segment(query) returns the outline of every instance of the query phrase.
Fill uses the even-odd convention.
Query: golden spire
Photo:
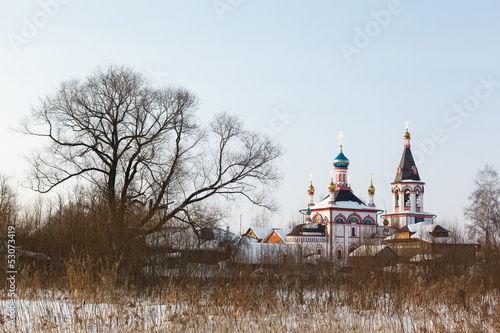
[[[410,134],[408,130],[408,124],[410,123],[406,122],[406,131],[404,135],[404,139],[410,139]]]
[[[371,183],[368,189],[368,193],[370,194],[374,194],[375,192],[375,187],[373,185],[373,173],[371,173]]]
[[[331,181],[328,187],[329,191],[335,191],[335,184],[333,182],[333,169],[331,172]]]
[[[308,188],[308,193],[310,194],[314,194],[315,190],[312,183],[312,173],[310,176],[311,180],[310,181],[310,186]]]
[[[340,151],[342,154],[342,146],[343,138],[343,134],[340,130],[338,137],[338,138],[340,142]]]

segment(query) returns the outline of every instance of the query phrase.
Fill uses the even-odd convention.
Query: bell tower
[[[399,228],[411,224],[422,222],[432,222],[436,215],[424,212],[423,200],[424,196],[424,187],[425,183],[421,180],[418,169],[412,155],[411,148],[411,136],[408,130],[408,123],[406,123],[406,130],[404,134],[404,148],[402,157],[396,172],[395,180],[391,184],[393,201],[392,208],[392,212],[382,216],[388,220],[390,225]]]

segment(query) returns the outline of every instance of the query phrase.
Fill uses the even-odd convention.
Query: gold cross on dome
[[[341,147],[342,145],[343,137],[343,133],[340,131],[338,136],[340,143]]]
[[[373,180],[373,173],[371,173],[371,180]]]
[[[409,122],[404,123],[406,124],[406,130],[408,130],[408,128]]]
[[[310,181],[312,182],[313,175],[311,173],[310,176]]]
[[[333,178],[333,170],[331,170],[330,175],[331,173],[331,178]]]

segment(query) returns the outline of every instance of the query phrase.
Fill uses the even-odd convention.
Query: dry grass
[[[445,332],[500,332],[500,263],[489,254],[490,260],[472,264],[462,261],[458,254],[452,259],[453,264],[403,265],[385,267],[373,261],[369,266],[344,268],[329,264],[319,265],[300,265],[289,263],[259,267],[246,266],[187,264],[169,262],[168,268],[157,270],[158,274],[150,274],[147,260],[153,253],[132,233],[119,233],[106,223],[98,210],[86,211],[77,207],[66,206],[48,216],[42,229],[17,229],[16,243],[32,251],[43,252],[53,259],[49,267],[41,262],[20,262],[17,277],[17,332],[289,332]],[[4,286],[0,291],[0,331],[11,332],[13,328],[7,325],[6,304],[10,299]],[[0,279],[6,280],[6,272],[1,270]]]
[[[18,288],[20,301],[18,305],[18,330],[24,332],[40,331],[49,332],[208,332],[244,332],[267,331],[285,332],[332,331],[372,332],[441,332],[445,331],[468,332],[500,332],[500,317],[497,309],[500,302],[498,272],[484,272],[495,266],[470,266],[463,275],[446,274],[451,270],[441,266],[439,273],[434,266],[399,266],[397,271],[382,268],[369,270],[359,269],[344,271],[332,266],[305,266],[292,270],[282,267],[260,270],[261,274],[251,274],[252,270],[235,267],[224,277],[201,277],[197,269],[171,270],[174,274],[157,279],[154,284],[137,285],[120,279],[119,265],[106,262],[74,258],[67,261],[62,275],[27,266],[19,273]],[[2,294],[3,303],[7,297]]]

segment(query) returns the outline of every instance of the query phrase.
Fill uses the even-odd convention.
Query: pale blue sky
[[[309,174],[313,174],[317,193],[326,195],[333,160],[338,152],[338,131],[344,131],[344,152],[351,162],[349,173],[354,193],[366,200],[370,173],[374,173],[377,207],[390,209],[391,201],[389,179],[393,178],[403,150],[404,123],[408,120],[421,177],[426,183],[425,210],[438,215],[438,220],[451,219],[463,223],[462,210],[472,189],[472,177],[487,162],[500,169],[497,132],[500,122],[500,3],[496,1],[325,1],[187,0],[157,1],[88,1],[76,0],[4,1],[0,2],[0,137],[2,141],[0,170],[18,180],[27,166],[22,158],[36,143],[11,131],[40,96],[52,92],[59,81],[87,76],[95,67],[112,63],[130,66],[150,76],[155,85],[182,85],[196,94],[201,100],[200,117],[205,120],[221,110],[240,115],[248,127],[256,130],[275,129],[273,135],[287,150],[279,166],[285,176],[282,186],[275,192],[282,209],[274,218],[275,226],[283,226],[293,212],[305,205]],[[348,60],[340,47],[349,44],[354,48],[358,30],[368,32],[369,44],[360,46]],[[426,153],[415,141],[428,142],[437,128],[445,142],[433,141],[434,148]],[[460,114],[448,109],[465,102],[475,111]],[[244,227],[250,220],[250,213],[242,206]],[[239,209],[234,209],[236,216],[227,221],[233,226],[238,224]],[[284,122],[274,119],[284,112],[290,115]],[[26,27],[37,23],[36,32]],[[232,10],[217,12],[216,6]],[[375,15],[385,22],[377,23]]]

